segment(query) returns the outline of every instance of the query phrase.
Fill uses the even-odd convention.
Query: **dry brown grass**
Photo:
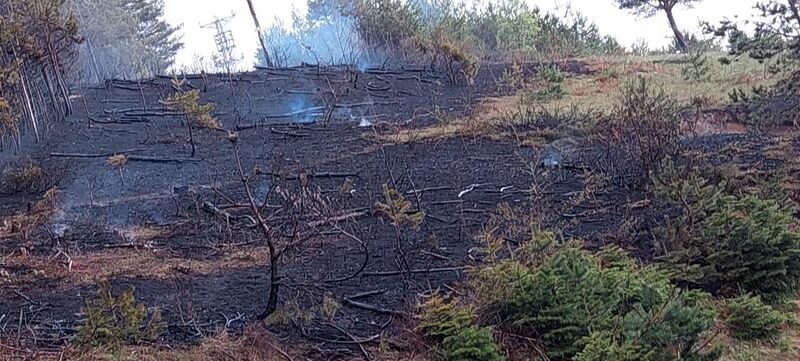
[[[22,349],[4,345],[0,340],[0,361],[11,360],[58,360],[91,361],[127,360],[146,361],[297,361],[322,359],[316,347],[305,343],[282,341],[258,324],[247,326],[241,336],[234,336],[223,330],[202,340],[194,346],[148,345],[126,346],[119,349],[100,348],[89,350],[82,350],[68,346],[56,351],[41,351]],[[373,360],[388,361],[430,361],[430,354],[425,350],[416,351],[412,349],[420,345],[405,345],[413,348],[401,352],[389,350],[391,342],[382,341],[365,345]],[[363,360],[362,356],[348,358],[343,355],[336,360]]]
[[[143,248],[111,248],[93,252],[68,255],[62,254],[46,256],[37,256],[21,251],[2,258],[4,266],[10,268],[20,268],[31,270],[20,275],[12,274],[0,278],[0,285],[25,287],[34,285],[43,280],[58,280],[59,285],[65,289],[81,285],[95,284],[98,280],[119,277],[138,277],[167,280],[182,274],[197,274],[201,275],[236,269],[246,268],[265,264],[267,259],[267,249],[263,247],[245,248],[222,250],[219,255],[211,259],[203,260],[177,257],[166,251],[150,250]]]
[[[443,119],[433,125],[420,128],[386,128],[376,127],[376,131],[373,137],[377,141],[396,144],[405,144],[417,142],[460,137],[487,137],[497,139],[505,136],[496,129],[497,121],[517,109],[520,103],[519,95],[510,95],[512,96],[492,97],[482,99],[475,109],[466,117]]]
[[[119,167],[123,166],[128,163],[128,157],[123,154],[116,154],[112,156],[110,156],[107,160],[107,164],[110,166],[115,167]]]
[[[111,278],[118,276],[166,279],[173,277],[177,273],[207,274],[231,269],[246,268],[264,264],[267,258],[267,247],[254,247],[249,249],[233,249],[225,251],[217,258],[206,260],[202,260],[182,258],[166,255],[161,252],[142,249],[111,249],[84,254],[73,258],[73,273],[72,278],[78,281],[88,281],[92,282],[96,279]]]
[[[58,188],[52,187],[44,193],[38,201],[32,203],[26,211],[0,220],[0,240],[7,238],[18,236],[28,240],[31,231],[43,224],[50,218],[57,208],[56,201],[57,203]]]
[[[303,354],[307,348],[303,345],[285,345],[273,335],[263,328],[257,325],[253,325],[246,328],[241,336],[235,337],[225,331],[221,331],[214,335],[203,339],[199,344],[192,346],[149,345],[127,346],[119,349],[99,348],[88,350],[82,350],[70,347],[54,352],[40,352],[18,349],[0,344],[0,360],[5,360],[3,352],[8,351],[9,360],[59,360],[92,361],[127,360],[146,361],[217,361],[221,360],[234,361],[276,361],[305,360]]]
[[[767,73],[757,62],[749,59],[743,59],[730,65],[722,65],[717,60],[725,54],[709,53],[706,61],[710,68],[709,79],[705,81],[691,81],[684,78],[682,72],[684,57],[679,55],[670,55],[639,57],[635,56],[597,57],[582,59],[584,75],[567,75],[564,85],[567,95],[562,98],[539,103],[550,110],[561,109],[575,105],[582,109],[611,110],[619,97],[619,84],[641,76],[651,79],[654,83],[663,85],[667,93],[680,101],[689,104],[693,98],[703,98],[708,100],[708,105],[720,105],[729,101],[728,93],[735,88],[741,88],[747,91],[756,86],[771,86],[782,76]]]
[[[27,159],[5,170],[0,175],[0,189],[7,192],[16,192],[30,189],[41,183],[42,180],[46,177],[46,173],[38,162],[30,159]]]

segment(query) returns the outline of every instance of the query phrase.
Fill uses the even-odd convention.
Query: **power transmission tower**
[[[234,40],[231,31],[226,29],[225,26],[233,19],[234,14],[223,18],[215,17],[214,21],[204,25],[201,25],[202,28],[214,29],[216,32],[214,38],[217,48],[217,53],[212,57],[217,68],[222,69],[228,73],[231,73],[242,59],[242,57],[234,54],[235,46]]]

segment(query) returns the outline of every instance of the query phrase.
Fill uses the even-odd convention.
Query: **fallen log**
[[[432,273],[436,273],[454,271],[462,271],[467,269],[470,267],[464,266],[460,267],[433,268],[429,269],[415,269],[404,271],[392,271],[370,272],[366,272],[362,274],[365,276],[392,276],[406,274],[415,274]]]
[[[404,312],[385,308],[352,300],[348,298],[344,298],[344,303],[349,306],[363,309],[383,314],[401,316],[407,315]]]
[[[145,149],[128,149],[130,150],[117,151],[117,152],[97,154],[79,153],[57,153],[59,152],[50,153],[50,157],[80,158],[105,158],[116,155],[125,154],[142,151]]]
[[[201,162],[201,159],[173,158],[149,156],[126,155],[127,161],[151,162],[154,163],[192,163]],[[107,158],[115,155],[126,154],[143,150],[141,149],[135,149],[133,150],[128,150],[110,153],[95,154],[79,153],[50,153],[50,157],[73,158]]]
[[[289,136],[294,137],[303,137],[308,136],[311,134],[305,133],[296,133],[285,131],[279,130],[271,126],[270,130],[272,133]]]
[[[157,163],[197,163],[202,161],[201,159],[179,158],[172,158],[149,156],[138,156],[132,155],[127,157],[128,161],[135,161]]]

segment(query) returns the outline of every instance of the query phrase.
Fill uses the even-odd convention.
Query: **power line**
[[[200,27],[203,28],[213,29],[216,31],[214,38],[218,52],[213,57],[214,62],[216,67],[224,70],[229,73],[233,71],[243,57],[233,54],[236,47],[231,31],[226,29],[225,26],[232,20],[235,15],[231,14],[232,15],[223,18],[215,17],[213,21]]]

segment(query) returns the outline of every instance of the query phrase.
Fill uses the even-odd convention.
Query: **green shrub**
[[[760,296],[753,296],[746,294],[730,300],[727,305],[729,313],[726,318],[726,322],[730,328],[730,333],[733,337],[744,340],[761,339],[768,338],[778,333],[780,326],[785,322],[785,318],[781,313],[770,306],[762,302]]]
[[[551,65],[547,66],[543,66],[538,69],[538,75],[542,82],[543,88],[536,92],[534,96],[536,100],[544,101],[561,98],[567,93],[563,87],[564,75],[558,67]]]
[[[503,361],[505,360],[500,351],[492,336],[492,329],[488,327],[482,328],[475,326],[469,326],[460,330],[454,334],[445,338],[440,346],[436,347],[433,352],[433,360],[438,361]]]
[[[613,37],[602,35],[596,25],[583,14],[570,10],[563,15],[545,14],[540,21],[541,30],[534,41],[534,46],[541,59],[552,60],[588,55],[602,55],[623,54],[625,50]]]
[[[635,347],[630,344],[620,344],[615,338],[613,333],[609,332],[592,332],[588,339],[586,346],[574,357],[573,361],[606,361],[610,360],[619,361],[636,361],[640,360]]]
[[[676,153],[678,149],[680,136],[680,120],[676,101],[665,92],[663,86],[655,86],[648,78],[640,77],[636,80],[624,83],[622,87],[620,101],[613,114],[614,119],[610,128],[610,141],[619,145],[626,154],[624,159],[637,162],[641,169],[641,176],[646,179],[650,172],[657,170],[663,159]]]
[[[136,343],[146,340],[154,340],[160,335],[164,327],[160,313],[157,309],[149,313],[143,304],[136,304],[133,286],[115,298],[111,293],[110,286],[107,281],[102,281],[99,286],[97,293],[97,299],[88,302],[80,311],[85,317],[74,340],[77,345],[84,347],[111,346],[118,346],[129,343]]]
[[[597,255],[571,248],[567,248],[556,253],[542,264],[517,277],[506,299],[496,299],[502,320],[514,325],[518,332],[535,336],[542,340],[546,354],[552,359],[567,359],[575,357],[585,360],[603,359],[604,355],[624,355],[631,360],[653,359],[662,360],[712,360],[717,358],[718,353],[702,354],[696,349],[701,334],[710,327],[714,313],[700,304],[704,294],[694,291],[682,291],[675,288],[670,282],[667,274],[654,268],[637,266],[619,250],[609,248]]]
[[[425,337],[437,343],[433,351],[433,359],[441,361],[503,361],[504,359],[492,336],[492,329],[488,327],[481,328],[473,324],[473,318],[474,310],[470,308],[459,308],[455,303],[443,301],[439,296],[433,296],[418,307],[417,318],[421,321],[415,330],[422,332]]]
[[[685,60],[686,64],[682,67],[681,72],[684,79],[688,81],[701,82],[706,81],[710,79],[710,67],[708,63],[708,57],[703,53],[699,52],[694,54],[686,55]]]
[[[792,230],[793,218],[791,211],[772,200],[763,199],[755,195],[733,196],[722,191],[723,186],[710,185],[707,180],[692,172],[682,174],[668,161],[659,176],[653,178],[656,192],[682,207],[682,214],[665,222],[656,232],[658,239],[656,252],[673,274],[674,279],[725,295],[734,295],[743,291],[765,296],[770,300],[794,294],[800,277],[800,234]]]
[[[418,310],[417,317],[420,321],[416,329],[421,332],[427,337],[437,341],[441,341],[447,337],[454,335],[463,329],[470,326],[473,322],[472,310],[468,309],[459,309],[453,303],[444,301],[441,297],[434,296],[420,305]]]

